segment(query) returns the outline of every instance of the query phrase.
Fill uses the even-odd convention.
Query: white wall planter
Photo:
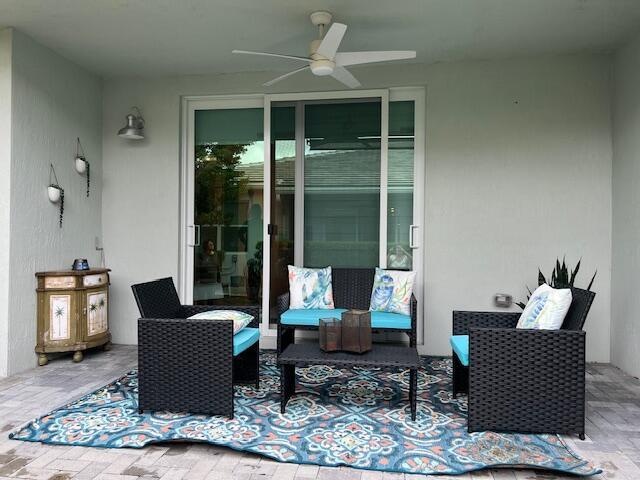
[[[88,163],[84,157],[80,156],[77,156],[75,160],[75,167],[76,171],[80,174],[84,174],[87,170],[87,165]]]
[[[57,204],[59,202],[61,198],[61,194],[62,190],[57,186],[49,186],[48,189],[48,197],[51,203]]]

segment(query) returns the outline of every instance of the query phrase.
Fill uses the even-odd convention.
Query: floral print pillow
[[[376,268],[370,307],[370,311],[381,311],[406,315],[410,315],[410,304],[416,272],[410,271],[386,270],[380,268]]]
[[[556,330],[561,328],[572,302],[572,294],[570,289],[555,289],[544,283],[534,291],[529,300],[518,321],[517,328],[524,329],[537,329]]]
[[[190,319],[222,320],[233,320],[233,333],[234,335],[247,326],[253,321],[254,317],[251,315],[244,312],[229,310],[213,310],[209,311],[203,312],[187,317]]]
[[[317,269],[297,267],[289,265],[288,268],[290,291],[290,309],[335,309],[334,305],[332,285],[332,271],[330,266],[325,268]]]

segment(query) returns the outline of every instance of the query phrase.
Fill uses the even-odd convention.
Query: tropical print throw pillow
[[[516,328],[527,329],[539,329],[556,330],[561,328],[565,317],[572,303],[572,294],[570,289],[555,289],[544,283],[536,289],[531,296],[521,315]]]
[[[406,315],[410,315],[410,302],[416,273],[412,271],[384,270],[380,268],[376,268],[370,307],[370,311],[382,311]]]
[[[335,309],[334,305],[332,285],[332,271],[330,266],[325,268],[318,269],[297,267],[289,265],[288,270],[290,290],[290,309]]]
[[[202,312],[188,317],[190,319],[222,320],[233,320],[233,333],[234,335],[250,324],[254,318],[253,316],[244,312],[229,310],[213,310],[211,311]]]

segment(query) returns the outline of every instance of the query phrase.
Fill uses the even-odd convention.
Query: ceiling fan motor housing
[[[327,76],[332,74],[336,65],[333,61],[325,59],[320,59],[318,60],[314,60],[310,65],[311,70],[314,75],[321,76]]]

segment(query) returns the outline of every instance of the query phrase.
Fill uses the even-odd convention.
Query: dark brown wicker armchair
[[[560,330],[537,330],[515,329],[521,312],[479,312],[453,311],[453,335],[469,335],[468,367],[463,365],[457,355],[453,353],[453,394],[468,392],[468,428],[470,432],[487,430],[532,433],[546,433],[577,434],[584,440],[585,428],[585,333],[582,329],[595,296],[594,292],[572,287],[572,304]]]
[[[234,356],[233,324],[231,320],[215,321],[186,318],[201,312],[221,309],[243,311],[255,317],[249,327],[258,327],[259,306],[203,306],[181,305],[171,277],[131,286],[142,318],[138,319],[138,390],[139,410],[186,412],[234,417],[233,384],[252,383],[258,387],[259,377],[259,342],[255,341],[251,346]]]

